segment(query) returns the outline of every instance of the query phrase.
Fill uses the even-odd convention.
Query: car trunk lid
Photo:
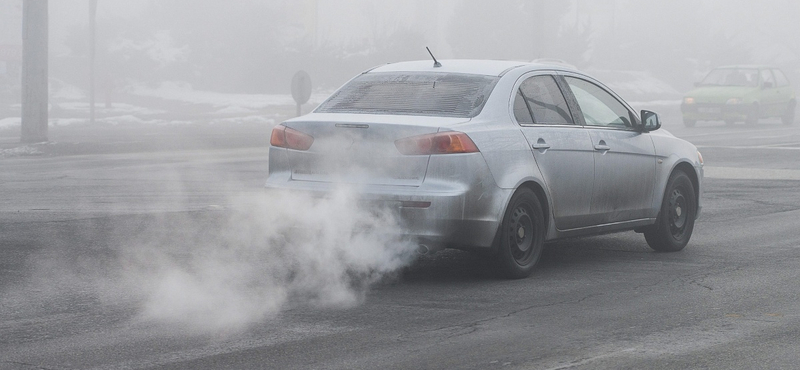
[[[288,157],[291,168],[291,179],[297,181],[335,182],[339,183],[381,185],[419,186],[424,179],[428,163],[429,155],[402,155],[395,146],[395,141],[399,139],[438,132],[440,127],[468,121],[468,118],[448,118],[382,115],[338,114],[312,114],[307,116],[285,122],[284,125],[313,137],[315,141],[307,151],[288,150]]]

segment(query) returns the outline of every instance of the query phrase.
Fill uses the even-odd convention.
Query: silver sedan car
[[[651,249],[665,252],[682,250],[688,243],[701,207],[703,159],[695,146],[664,131],[656,113],[644,110],[638,113],[602,83],[576,70],[552,65],[509,61],[447,60],[439,62],[417,61],[383,65],[364,72],[345,84],[310,114],[285,121],[272,130],[267,188],[299,190],[323,195],[342,183],[356,184],[360,198],[372,204],[389,204],[396,208],[408,235],[417,240],[422,251],[453,248],[482,252],[492,257],[507,278],[528,277],[539,259],[545,242],[561,238],[631,230],[642,233]]]

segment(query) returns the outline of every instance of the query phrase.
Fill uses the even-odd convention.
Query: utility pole
[[[95,123],[95,66],[96,44],[96,16],[97,0],[89,0],[89,25],[90,29],[89,42],[89,99],[90,125]]]
[[[48,0],[23,0],[23,33],[23,54],[21,90],[22,98],[21,136],[21,142],[26,143],[44,142],[48,140],[48,4]]]

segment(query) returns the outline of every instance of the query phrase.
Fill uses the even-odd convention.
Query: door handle
[[[541,138],[539,138],[536,143],[535,143],[530,146],[534,149],[543,150],[549,149],[551,146],[545,142],[545,140]]]
[[[600,151],[609,151],[610,149],[610,148],[606,143],[604,140],[600,140],[599,143],[594,146],[594,149]]]

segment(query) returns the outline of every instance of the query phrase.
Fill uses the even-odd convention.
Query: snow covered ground
[[[296,110],[296,105],[290,94],[233,94],[199,90],[194,89],[188,84],[176,82],[165,82],[156,88],[139,85],[126,88],[124,93],[116,94],[117,101],[107,104],[98,100],[95,104],[96,124],[114,125],[171,125],[182,126],[196,124],[255,124],[274,125],[279,120],[288,118]],[[74,86],[67,85],[59,81],[56,87],[51,86],[49,126],[60,127],[75,125],[84,125],[89,123],[89,105],[85,92]],[[303,112],[308,112],[330,95],[331,91],[320,91],[313,93],[308,103],[304,104],[302,108]],[[0,130],[18,130],[21,124],[20,116],[0,117]],[[12,112],[19,114],[20,108],[18,104],[11,107]]]
[[[158,88],[152,88],[140,85],[131,87],[130,90],[133,95],[147,97],[154,97],[169,101],[178,101],[193,104],[207,105],[219,108],[218,113],[251,113],[255,111],[277,106],[294,106],[295,102],[290,94],[234,94],[195,90],[188,84],[176,82],[163,82]],[[316,106],[329,96],[331,92],[318,92],[313,94],[307,104]]]

